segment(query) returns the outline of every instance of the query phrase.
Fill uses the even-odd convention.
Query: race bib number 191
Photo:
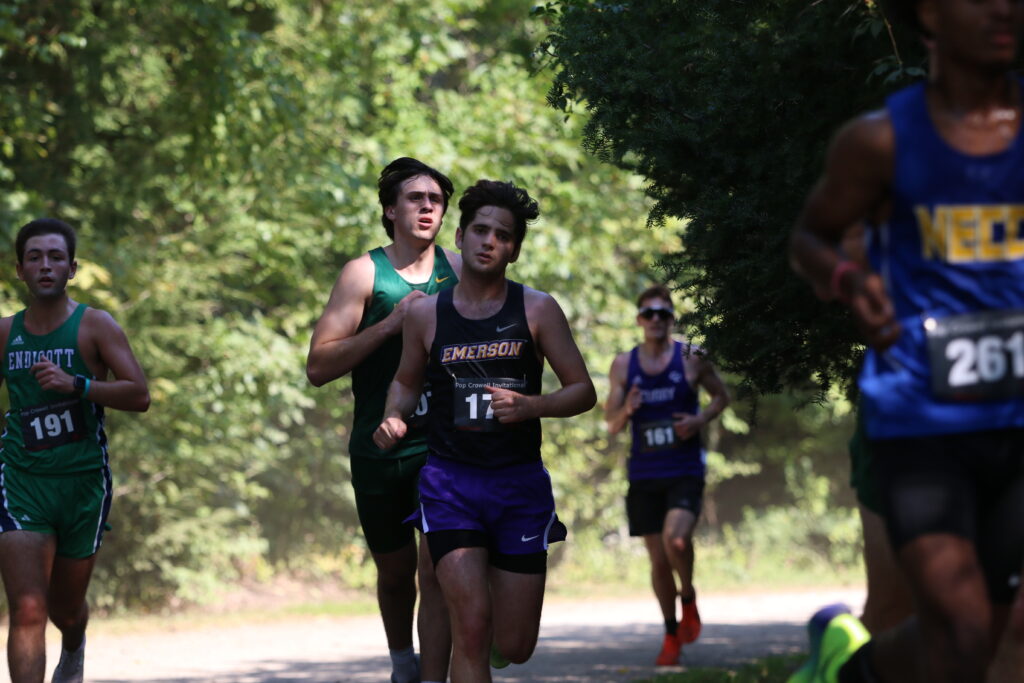
[[[955,401],[980,401],[1005,399],[1024,395],[1024,311],[986,311],[943,318],[929,318],[924,321],[932,376],[932,390],[937,397]]]
[[[85,438],[85,423],[81,400],[76,398],[54,403],[24,408],[20,413],[22,435],[25,449],[29,451],[39,451],[53,448]]]

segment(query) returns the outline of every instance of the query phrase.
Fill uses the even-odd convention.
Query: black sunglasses
[[[674,312],[670,309],[660,308],[644,307],[639,310],[638,315],[646,320],[650,320],[656,316],[657,316],[664,320],[670,320],[674,318]]]

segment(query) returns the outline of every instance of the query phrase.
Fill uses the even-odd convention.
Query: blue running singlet
[[[685,476],[703,477],[705,473],[705,456],[699,433],[683,441],[678,439],[672,426],[674,413],[698,414],[700,409],[697,394],[687,381],[683,363],[683,344],[676,340],[671,360],[663,371],[655,375],[647,375],[640,366],[637,346],[630,353],[626,387],[639,386],[643,402],[631,417],[632,442],[630,458],[628,462],[628,476],[630,481]]]
[[[981,156],[966,155],[950,147],[938,134],[928,113],[924,82],[891,94],[886,105],[894,131],[895,153],[889,222],[872,231],[869,251],[873,266],[883,277],[903,331],[896,344],[885,352],[868,351],[859,381],[863,395],[868,435],[873,439],[935,435],[1024,426],[1024,142],[1020,133],[1004,152]]]

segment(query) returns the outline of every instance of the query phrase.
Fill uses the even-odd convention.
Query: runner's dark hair
[[[69,260],[74,260],[75,256],[77,238],[75,231],[69,224],[56,218],[43,217],[31,221],[20,228],[16,238],[16,254],[19,265],[23,263],[26,242],[33,237],[51,234],[59,234],[64,237],[67,249]]]
[[[644,290],[637,298],[637,309],[643,307],[643,302],[652,298],[662,298],[672,304],[672,298],[670,290],[666,286],[659,284],[655,284]]]
[[[402,184],[408,179],[422,175],[429,176],[437,182],[442,192],[444,209],[442,215],[447,211],[449,200],[454,192],[454,186],[452,182],[446,175],[416,159],[408,157],[400,157],[389,163],[382,171],[378,180],[378,196],[382,208],[381,221],[389,238],[394,239],[394,224],[386,215],[385,210],[388,206],[393,206],[397,201]]]
[[[461,214],[459,227],[464,231],[473,220],[478,210],[485,206],[494,206],[507,209],[513,214],[516,244],[520,245],[525,237],[528,222],[535,220],[539,215],[538,203],[530,197],[526,190],[508,182],[481,179],[474,185],[466,189],[458,203]]]

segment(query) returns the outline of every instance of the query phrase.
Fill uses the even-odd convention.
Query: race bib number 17
[[[937,397],[955,401],[974,401],[997,400],[1024,396],[1024,311],[986,311],[941,318],[929,318],[924,321],[932,376],[932,390]]]
[[[504,428],[494,416],[490,405],[491,393],[484,388],[488,386],[522,392],[526,389],[525,379],[499,378],[457,378],[453,379],[453,393],[454,403],[453,407],[454,423],[457,429],[477,431],[497,431]]]

